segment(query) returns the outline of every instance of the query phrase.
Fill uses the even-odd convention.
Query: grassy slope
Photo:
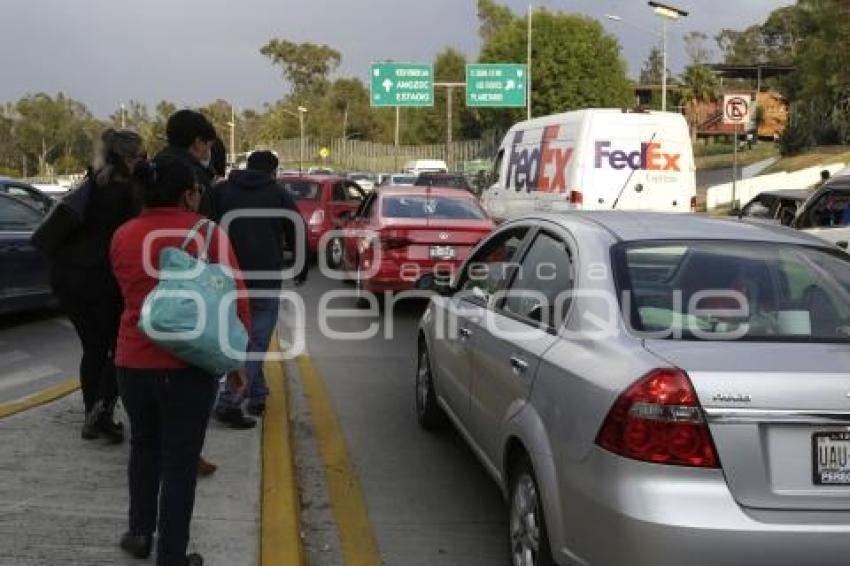
[[[827,147],[818,147],[799,155],[791,157],[784,158],[769,168],[765,173],[773,173],[785,171],[790,172],[820,165],[827,165],[838,162],[850,164],[850,146],[829,146]]]

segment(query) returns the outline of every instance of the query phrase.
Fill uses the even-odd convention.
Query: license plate
[[[454,259],[456,256],[456,249],[451,246],[432,246],[430,249],[430,257],[434,259]]]
[[[819,485],[850,485],[850,432],[825,432],[813,434],[813,458],[814,484]]]

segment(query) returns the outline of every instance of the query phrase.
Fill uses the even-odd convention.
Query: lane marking
[[[0,404],[0,419],[55,401],[72,393],[79,389],[79,379],[73,378],[18,400]]]
[[[0,380],[0,390],[8,389],[59,374],[63,370],[51,365],[40,365],[13,372],[4,374]]]
[[[7,366],[23,361],[28,360],[31,356],[24,352],[17,350],[12,351],[4,353],[0,353],[0,367]]]
[[[379,566],[381,562],[375,535],[368,514],[365,497],[355,468],[351,460],[342,428],[325,385],[317,369],[308,355],[297,357],[298,368],[310,409],[311,417],[324,467],[332,507],[340,537],[345,566]]]
[[[261,520],[260,529],[260,565],[265,566],[303,566],[305,562],[303,545],[301,537],[300,505],[295,468],[294,448],[291,430],[287,378],[283,362],[267,361],[263,367],[269,390],[262,425]],[[269,354],[280,354],[277,336],[272,337]]]

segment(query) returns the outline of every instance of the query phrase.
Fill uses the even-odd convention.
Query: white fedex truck
[[[596,210],[612,209],[692,212],[696,203],[695,165],[688,126],[683,116],[675,113],[625,111],[617,109],[590,109],[537,118],[516,124],[505,136],[494,164],[495,181],[482,197],[483,206],[494,218],[505,219],[537,211],[558,211],[575,209]]]

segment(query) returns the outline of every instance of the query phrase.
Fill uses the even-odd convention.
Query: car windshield
[[[297,200],[314,200],[318,199],[319,193],[319,184],[303,181],[288,181],[283,183],[283,186],[289,191],[290,191]]]
[[[739,340],[805,342],[850,342],[850,258],[838,251],[788,244],[764,243],[691,241],[671,243],[630,243],[617,249],[615,267],[622,292],[621,303],[634,331],[658,339]]]
[[[383,199],[383,215],[388,218],[429,218],[433,219],[482,220],[486,219],[486,215],[476,201],[468,199],[416,195],[414,196],[388,196]]]
[[[416,182],[416,177],[412,176],[396,176],[391,179],[393,184],[402,185],[412,185]]]

